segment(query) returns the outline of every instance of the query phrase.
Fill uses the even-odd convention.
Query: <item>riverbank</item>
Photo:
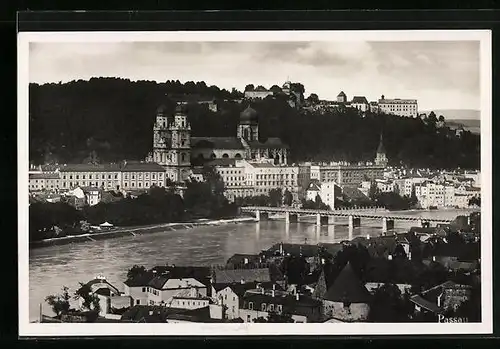
[[[233,217],[235,218],[213,220],[205,219],[201,219],[190,222],[180,223],[169,223],[149,225],[129,227],[120,227],[112,230],[76,235],[45,239],[44,240],[30,242],[29,249],[50,246],[55,246],[81,242],[102,240],[122,237],[125,236],[134,236],[155,233],[165,231],[173,231],[181,229],[191,229],[200,226],[213,226],[251,222],[255,222],[257,220],[252,217]]]

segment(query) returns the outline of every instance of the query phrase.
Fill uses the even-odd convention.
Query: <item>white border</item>
[[[491,334],[493,329],[492,316],[492,180],[491,172],[492,156],[491,126],[492,110],[492,75],[491,30],[421,30],[417,31],[258,31],[152,32],[48,32],[38,33],[22,32],[18,34],[18,215],[19,231],[18,235],[19,277],[19,336],[78,336],[101,335],[112,336],[135,335],[207,336],[268,335],[343,335],[460,334]],[[68,42],[199,41],[348,41],[465,41],[469,40],[480,41],[481,138],[482,238],[481,254],[482,274],[482,322],[461,324],[381,323],[325,323],[303,324],[213,324],[207,323],[195,324],[49,324],[29,323],[29,286],[28,211],[28,118],[29,42]]]

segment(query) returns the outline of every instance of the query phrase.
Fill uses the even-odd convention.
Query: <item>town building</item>
[[[386,99],[384,95],[382,95],[378,102],[379,111],[383,113],[397,115],[401,116],[418,117],[418,104],[416,99]]]
[[[370,104],[370,112],[373,113],[378,113],[379,111],[379,109],[378,102],[374,101],[371,101]]]
[[[98,275],[92,280],[86,283],[86,285],[92,295],[96,296],[99,301],[99,316],[106,317],[112,314],[114,309],[121,309],[128,308],[133,305],[131,299],[128,295],[124,295],[119,291],[117,287],[108,282],[103,275]],[[83,304],[83,300],[79,298],[80,306]]]
[[[125,161],[121,169],[121,188],[126,191],[128,190],[143,189],[148,189],[152,186],[163,187],[167,186],[166,179],[170,178],[173,182],[172,176],[168,177],[168,172],[166,173],[164,168],[157,163],[137,162]]]
[[[61,178],[60,188],[63,190],[70,190],[80,186],[84,187],[89,186],[101,188],[108,190],[120,190],[121,186],[121,169],[119,164],[113,163],[108,164],[71,164],[60,166],[60,173]]]
[[[49,173],[45,173],[41,172],[42,173],[29,173],[29,191],[53,190],[59,189],[60,181],[60,172]]]
[[[292,320],[296,323],[318,322],[322,318],[321,307],[321,301],[314,299],[311,297],[297,293],[293,294],[275,289],[267,290],[261,287],[255,290],[247,291],[243,297],[243,303],[239,311],[241,319],[245,322],[252,322],[256,319],[261,318],[267,319],[271,313],[282,315],[286,314],[291,316]]]
[[[346,94],[342,91],[337,95],[337,102],[340,103],[345,103],[347,102],[347,98]]]
[[[363,113],[365,113],[368,111],[370,111],[370,105],[366,97],[362,96],[354,96],[351,102],[351,107],[356,109]]]
[[[318,195],[323,203],[327,205],[333,210],[335,209],[335,200],[337,197],[341,197],[342,189],[334,182],[324,182],[312,181],[306,191],[306,199],[309,200],[314,201]]]
[[[274,189],[288,190],[292,194],[293,200],[298,200],[299,190],[299,166],[276,165],[272,160],[263,159],[259,161],[240,160],[228,161],[228,165],[221,165],[215,166],[216,170],[220,175],[225,184],[225,195],[230,201],[234,201],[237,197],[242,197],[264,195],[269,195],[269,192]]]

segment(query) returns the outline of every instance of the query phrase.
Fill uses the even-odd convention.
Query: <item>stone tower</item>
[[[156,122],[153,129],[154,136],[153,145],[153,161],[161,165],[165,168],[167,178],[174,182],[180,182],[188,179],[191,163],[190,135],[191,129],[183,106],[178,105],[173,116],[166,116],[164,107],[160,107],[157,112]]]
[[[258,141],[259,137],[258,122],[258,115],[257,111],[252,108],[249,105],[245,110],[240,113],[240,119],[237,131],[237,137],[244,140],[244,141],[249,142]]]
[[[388,161],[383,143],[383,141],[382,132],[380,135],[380,139],[376,154],[375,163],[376,165],[381,166],[387,166],[388,162]]]

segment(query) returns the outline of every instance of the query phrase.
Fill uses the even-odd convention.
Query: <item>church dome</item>
[[[186,113],[187,108],[186,106],[182,104],[178,104],[175,109],[175,113],[184,114]]]
[[[258,120],[258,115],[257,111],[249,106],[245,109],[245,110],[240,113],[240,122],[243,123],[256,123]]]
[[[160,105],[157,109],[157,114],[161,114],[165,113],[167,108],[166,107],[163,103],[162,105]]]

